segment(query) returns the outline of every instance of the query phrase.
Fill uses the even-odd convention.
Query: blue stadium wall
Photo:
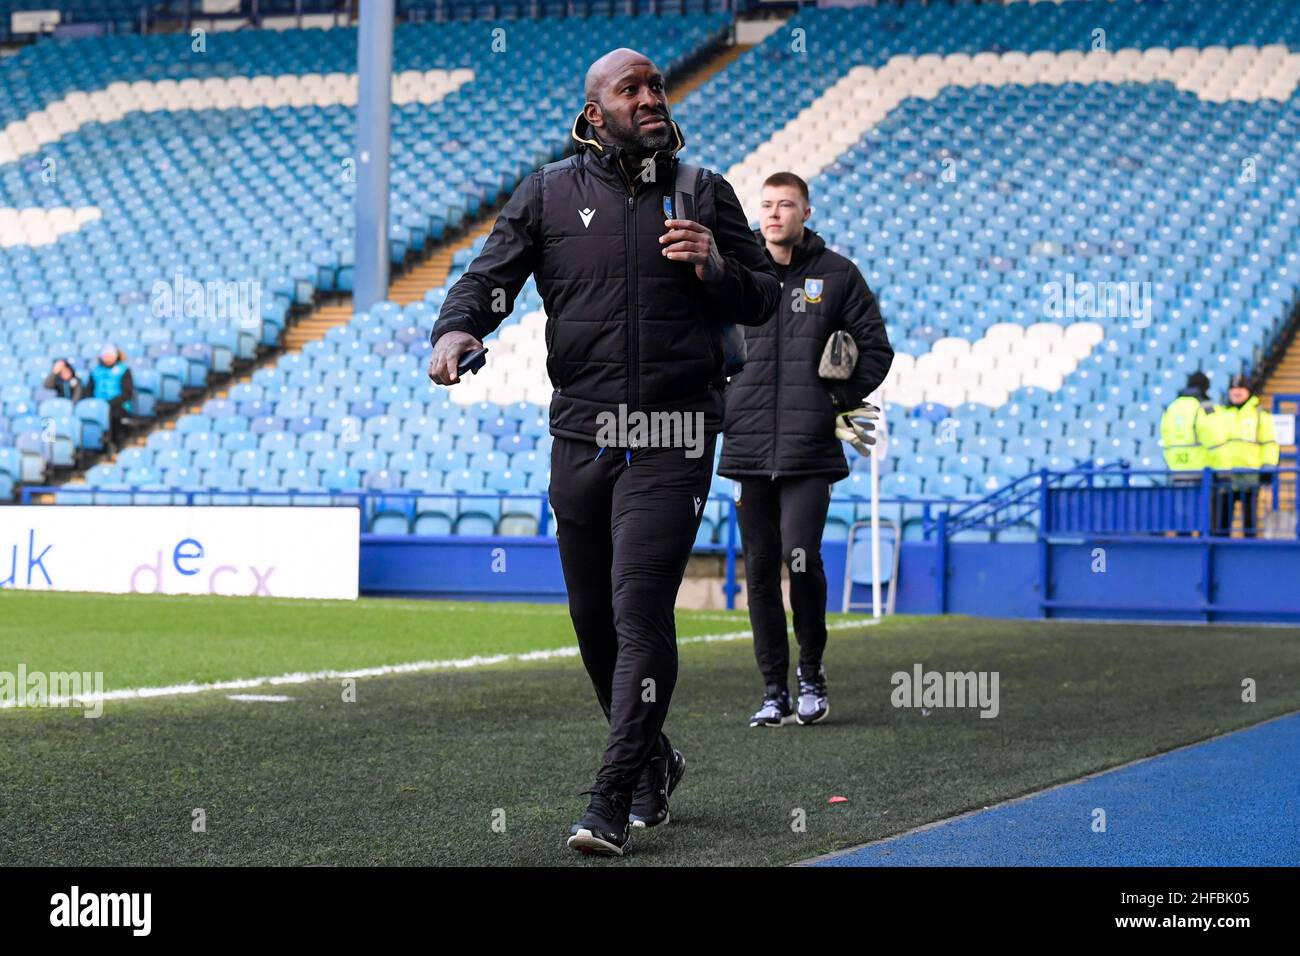
[[[1059,617],[1167,621],[1232,621],[1258,623],[1300,623],[1300,542],[1231,539],[1108,537],[1101,536],[1019,543],[902,543],[895,611],[905,614],[951,613],[1010,618]],[[566,593],[554,538],[486,537],[440,538],[362,535],[360,586],[362,594],[452,599],[564,602]],[[828,542],[822,547],[828,582],[828,611],[842,608],[845,542]],[[869,589],[855,587],[854,603],[869,602]]]

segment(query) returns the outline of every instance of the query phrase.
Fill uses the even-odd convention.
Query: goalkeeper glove
[[[879,420],[879,409],[865,401],[861,406],[853,410],[837,414],[835,432],[837,438],[850,443],[857,452],[865,457],[869,457],[871,453],[871,446],[875,444],[875,422]]]

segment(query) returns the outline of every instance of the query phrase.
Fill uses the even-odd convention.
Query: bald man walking
[[[725,323],[760,324],[772,312],[779,283],[729,183],[707,168],[678,176],[683,134],[671,117],[662,74],[646,56],[618,48],[593,63],[586,76],[585,105],[571,128],[576,155],[540,168],[520,184],[500,214],[482,252],[449,292],[432,333],[431,379],[446,386],[458,381],[458,362],[504,321],[529,273],[534,275],[546,310],[547,370],[554,388],[550,409],[552,448],[550,494],[572,619],[581,654],[609,726],[607,744],[586,811],[572,829],[567,845],[582,852],[622,856],[630,826],[654,826],[669,821],[668,797],[684,773],[685,760],[662,732],[678,674],[674,605],[710,486],[714,447],[721,427],[726,370]]]

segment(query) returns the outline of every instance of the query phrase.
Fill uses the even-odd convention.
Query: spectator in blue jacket
[[[125,419],[132,414],[132,401],[134,391],[131,372],[120,350],[109,344],[100,353],[98,365],[92,370],[86,396],[100,398],[110,405],[110,425],[109,452],[114,455],[121,445]]]

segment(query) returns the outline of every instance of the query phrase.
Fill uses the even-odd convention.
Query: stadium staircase
[[[1300,335],[1295,327],[1297,319],[1293,318],[1292,335],[1260,386],[1259,392],[1262,408],[1271,409],[1274,395],[1300,395]],[[1296,506],[1296,486],[1294,480],[1283,480],[1279,488],[1277,510],[1283,522],[1293,526]],[[1271,494],[1263,493],[1260,500],[1260,522],[1262,526],[1268,527],[1269,512],[1273,511]],[[1295,463],[1296,445],[1282,447],[1282,466]],[[1300,318],[1300,306],[1295,314]]]
[[[1300,340],[1293,340],[1278,365],[1268,377],[1261,387],[1261,395],[1270,400],[1273,394],[1300,394]]]
[[[688,72],[679,80],[673,83],[669,89],[670,98],[675,103],[704,85],[710,79],[753,48],[752,44],[735,43],[723,47]]]

